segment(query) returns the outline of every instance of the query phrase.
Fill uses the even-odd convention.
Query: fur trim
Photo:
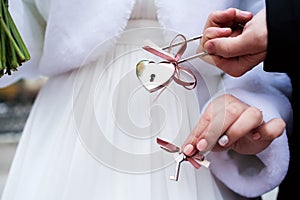
[[[276,139],[263,151],[255,156],[240,155],[232,151],[218,152],[211,152],[208,156],[211,162],[211,170],[214,175],[229,188],[241,195],[248,197],[257,197],[275,188],[280,184],[287,172],[289,161],[289,151],[286,130],[280,137]],[[239,78],[235,78],[229,76],[225,78],[223,84],[225,89],[220,92],[217,96],[223,93],[228,93],[232,94],[246,103],[261,109],[264,115],[264,120],[268,121],[273,118],[278,117],[282,118],[287,122],[291,122],[291,106],[286,95],[290,95],[290,82],[286,74],[267,73],[263,72],[260,66],[255,68],[244,76]],[[287,88],[283,93],[283,88]]]

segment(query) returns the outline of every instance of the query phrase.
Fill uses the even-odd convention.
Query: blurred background
[[[31,108],[39,90],[48,79],[42,77],[37,79],[31,80],[20,80],[17,82],[4,88],[0,88],[0,198],[2,193],[7,177],[9,169],[11,165],[12,160],[23,129],[31,109]]]

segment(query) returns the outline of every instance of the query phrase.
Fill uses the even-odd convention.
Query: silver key
[[[170,177],[171,180],[178,181],[180,169],[180,166],[183,161],[188,161],[197,169],[199,169],[201,165],[202,166],[209,167],[210,162],[206,160],[205,159],[204,155],[196,154],[192,156],[186,156],[186,155],[182,153],[181,148],[169,142],[159,138],[157,138],[157,142],[160,146],[161,148],[170,153],[172,153],[176,163],[176,166],[175,175]]]
[[[176,181],[178,181],[179,176],[180,168],[181,163],[186,159],[185,155],[182,153],[175,153],[174,155],[176,163],[176,167],[175,174],[174,176],[170,176],[170,179]]]

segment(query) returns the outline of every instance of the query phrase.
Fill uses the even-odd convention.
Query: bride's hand
[[[241,154],[257,154],[266,148],[273,140],[281,135],[285,128],[285,122],[281,119],[277,118],[266,122],[263,121],[263,113],[258,108],[252,107],[229,94],[225,94],[214,99],[208,106],[197,124],[184,143],[182,147],[184,153],[189,156],[195,154],[196,152],[219,151],[227,149],[231,149]]]

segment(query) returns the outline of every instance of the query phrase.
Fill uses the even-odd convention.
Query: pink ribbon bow
[[[174,75],[170,78],[168,82],[165,83],[161,86],[165,87],[171,80],[172,79],[178,84],[189,90],[193,89],[196,87],[197,81],[196,77],[192,71],[186,67],[178,65],[184,61],[180,61],[180,59],[187,47],[187,41],[184,35],[180,34],[176,35],[167,48],[170,51],[166,52],[161,49],[149,46],[150,45],[143,46],[143,49],[166,60],[167,61],[162,61],[165,62],[170,63],[174,65]],[[180,38],[184,41],[179,43],[179,45],[181,45],[175,56],[171,54],[170,55],[171,47],[176,46],[178,46],[178,44],[174,44],[176,39],[177,39]],[[193,80],[192,82],[185,81],[181,79],[180,75],[183,71],[184,72],[190,76]],[[159,88],[155,88],[155,91],[160,89],[162,87],[157,87]]]

